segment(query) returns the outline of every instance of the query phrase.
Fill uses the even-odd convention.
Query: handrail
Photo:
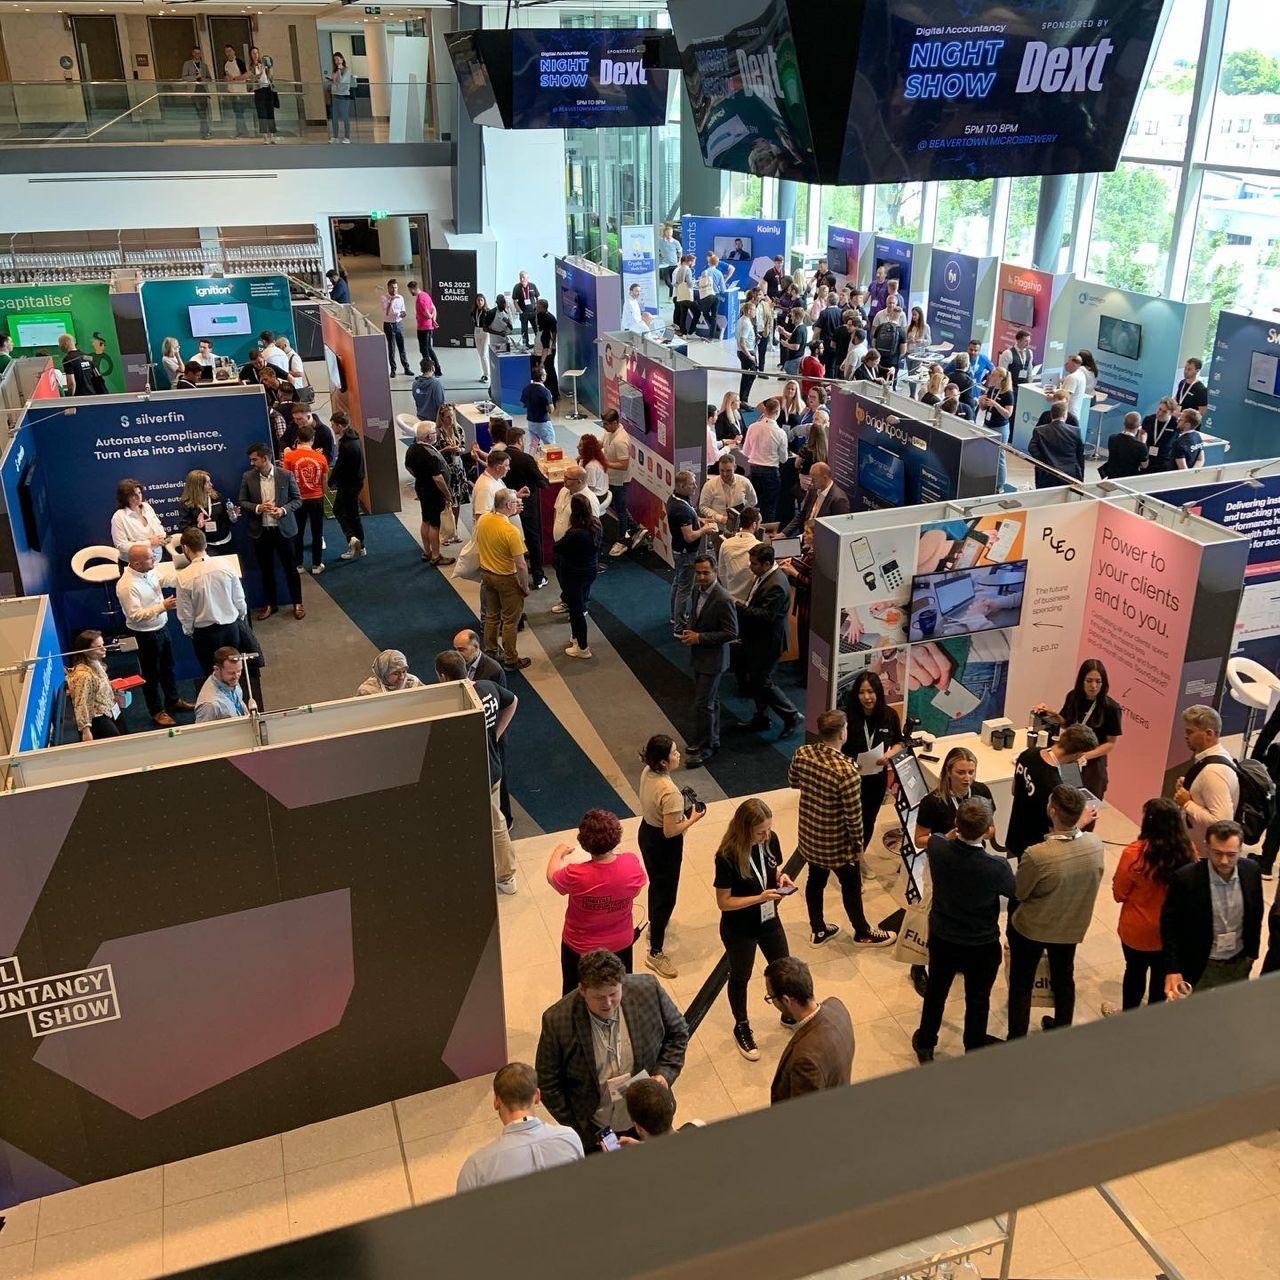
[[[98,133],[110,127],[133,113],[139,107],[144,106],[159,99],[161,95],[157,93],[130,107],[124,112],[84,136],[86,140],[91,139]]]

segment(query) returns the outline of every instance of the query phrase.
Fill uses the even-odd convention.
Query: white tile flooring
[[[497,1132],[487,1079],[476,1079],[237,1147],[77,1189],[10,1210],[0,1249],[0,1280],[141,1280],[450,1195],[462,1160]],[[1280,1267],[1280,1137],[1273,1128],[1255,1138],[1115,1182],[1122,1199],[1190,1280],[1275,1280]],[[915,1067],[909,1041],[920,1008],[903,969],[886,950],[855,953],[846,935],[817,950],[808,943],[802,902],[783,907],[793,949],[812,964],[820,994],[838,994],[849,1008],[856,1024],[855,1081]],[[542,866],[558,834],[518,841],[520,893],[499,899],[510,1057],[532,1062],[541,1010],[559,996],[558,940],[564,905],[543,880]],[[1094,1191],[1084,1191],[1023,1210],[1018,1217],[1015,1276],[1150,1280],[1156,1268]],[[680,1117],[711,1121],[767,1105],[769,1080],[786,1036],[764,1005],[758,980],[751,995],[762,1060],[748,1064],[732,1049],[728,1009],[722,996],[693,1037],[677,1091]],[[696,992],[718,953],[717,916],[711,884],[712,852],[737,801],[717,801],[687,840],[681,895],[668,944],[681,973],[669,986],[682,1008]],[[1119,1002],[1120,953],[1114,930],[1117,909],[1103,883],[1092,931],[1078,954],[1079,1022],[1096,1018],[1103,999]],[[769,795],[784,848],[795,841],[795,792]],[[959,1003],[952,1003],[939,1047],[941,1056],[959,1053]],[[868,885],[868,910],[874,920],[894,905],[879,886]],[[1129,1087],[1144,1068],[1138,1064],[1098,1083],[1101,1088]],[[1128,824],[1117,818],[1100,833],[1113,842],[1129,838]],[[998,989],[992,1031],[1003,1032],[1003,1006]],[[829,889],[828,916],[843,924],[835,891]],[[1209,1055],[1182,1065],[1190,1073],[1212,1067]],[[627,844],[634,848],[635,818],[623,822]],[[983,1260],[983,1274],[997,1274],[995,1258]]]

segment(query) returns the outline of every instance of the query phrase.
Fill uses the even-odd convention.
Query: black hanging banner
[[[437,307],[437,344],[449,347],[474,347],[474,326],[472,318],[472,307],[477,291],[477,256],[474,250],[433,249],[430,256],[432,297]]]

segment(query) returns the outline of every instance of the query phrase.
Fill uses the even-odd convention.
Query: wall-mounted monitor
[[[59,339],[65,334],[74,334],[73,320],[70,312],[52,312],[48,313],[33,313],[11,316],[9,320],[9,334],[13,339],[15,347],[21,350],[47,349],[56,350]]]
[[[1017,626],[1020,622],[1028,561],[1020,560],[997,565],[952,572],[921,574],[913,577],[910,602],[909,642],[919,643]]]
[[[220,303],[216,304],[198,304],[187,307],[192,337],[214,339],[223,335],[235,336],[253,333],[248,304],[244,303]]]
[[[1001,290],[1000,315],[1004,321],[1030,330],[1034,323],[1035,298],[1031,295],[1012,290]]]
[[[900,507],[906,504],[906,477],[904,460],[897,453],[867,440],[859,440],[858,445],[858,483],[864,503],[871,509]]]
[[[1142,328],[1138,323],[1104,315],[1100,317],[1097,344],[1100,350],[1125,359],[1138,360],[1141,350]]]
[[[619,395],[619,414],[623,423],[631,433],[643,435],[648,432],[647,412],[643,394],[639,389],[625,382],[620,382],[618,387]]]
[[[828,246],[826,257],[830,271],[839,275],[848,275],[848,253],[844,247]]]
[[[1248,384],[1249,390],[1280,399],[1280,355],[1254,351],[1251,356]]]

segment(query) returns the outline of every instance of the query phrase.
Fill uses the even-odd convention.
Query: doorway
[[[191,57],[191,51],[198,42],[195,22],[192,18],[149,17],[149,24],[156,81],[180,81],[183,64]]]
[[[129,109],[128,88],[124,78],[124,65],[118,37],[117,22],[115,16],[78,14],[70,16],[88,128],[92,129],[106,123]]]
[[[242,61],[248,62],[248,51],[254,42],[250,22],[246,18],[208,16],[208,24],[211,65],[215,75],[220,78],[225,57],[224,50],[229,45],[233,47]]]
[[[386,279],[397,278],[404,294],[407,280],[413,279],[421,283],[431,278],[429,258],[429,220],[426,214],[399,215],[386,219],[387,224],[407,224],[406,262],[383,264],[379,231],[381,221],[364,216],[336,216],[329,219],[334,263],[347,273],[352,303],[376,325],[381,326],[380,296],[385,292]],[[389,250],[394,251],[397,243],[404,243],[389,226],[386,236]],[[411,315],[405,332],[415,329]]]

